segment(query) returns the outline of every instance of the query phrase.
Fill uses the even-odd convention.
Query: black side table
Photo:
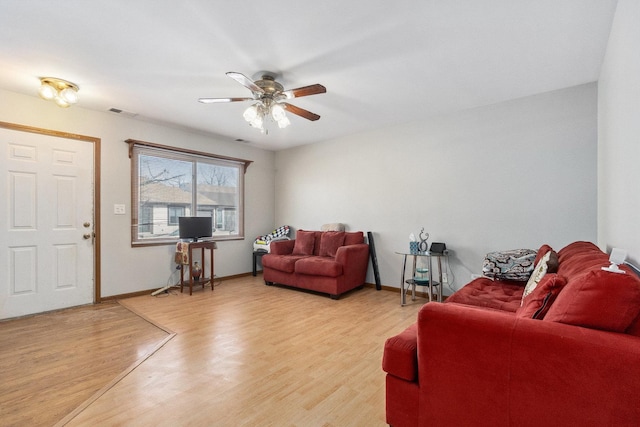
[[[262,256],[268,253],[266,250],[257,250],[253,252],[253,273],[252,271],[254,278],[257,274],[257,258],[262,258]]]

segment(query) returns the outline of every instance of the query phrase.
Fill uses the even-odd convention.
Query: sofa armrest
[[[295,243],[295,239],[293,240],[280,240],[271,242],[270,247],[270,254],[283,255],[287,255],[292,254]]]
[[[627,335],[584,328],[553,322],[517,317],[510,313],[450,303],[428,303],[420,311],[418,317],[418,373],[421,390],[420,408],[438,408],[425,416],[435,425],[469,425],[481,420],[487,425],[499,426],[516,425],[631,425],[640,422],[640,406],[636,403],[640,392],[640,338]]]
[[[360,244],[355,244],[342,246],[337,249],[335,260],[339,263],[343,265],[347,265],[351,264],[356,263],[368,262],[369,250],[369,246],[365,242]]]
[[[365,282],[368,265],[369,255],[369,245],[365,243],[357,244],[342,246],[337,249],[335,260],[342,265],[346,283],[359,285]]]
[[[407,381],[417,381],[418,366],[417,359],[417,323],[414,323],[398,335],[388,338],[385,343],[382,362],[382,369],[387,373]]]

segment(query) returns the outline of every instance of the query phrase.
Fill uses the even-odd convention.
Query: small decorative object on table
[[[427,241],[429,237],[429,233],[424,233],[424,227],[422,227],[419,236],[420,241],[417,241],[415,236],[412,232],[409,237],[410,243],[410,253],[413,254],[420,252],[428,252],[428,245]]]
[[[419,235],[420,240],[419,245],[419,251],[422,252],[427,252],[428,250],[428,245],[427,241],[429,237],[429,233],[424,233],[424,227],[422,227],[420,232]]]
[[[197,261],[195,261],[191,271],[194,281],[199,281],[200,277],[202,273],[202,269]]]

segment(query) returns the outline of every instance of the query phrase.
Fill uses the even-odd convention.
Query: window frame
[[[237,233],[229,235],[214,235],[213,240],[217,241],[230,240],[244,240],[244,196],[245,192],[244,185],[244,176],[248,167],[253,161],[182,148],[163,145],[139,140],[128,139],[124,141],[129,145],[129,157],[131,161],[131,247],[138,247],[175,244],[179,240],[179,236],[143,239],[138,237],[139,217],[139,198],[140,190],[138,168],[138,159],[141,154],[153,156],[155,152],[159,157],[194,162],[213,163],[228,167],[238,167],[238,222]],[[197,184],[192,186],[192,199],[197,201]],[[216,215],[218,208],[214,208],[212,215]],[[170,203],[167,207],[167,215],[172,205]],[[196,206],[193,210],[198,210]]]

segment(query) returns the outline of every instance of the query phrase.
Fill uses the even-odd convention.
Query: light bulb
[[[62,97],[58,96],[56,96],[55,99],[55,103],[59,106],[65,108],[69,107],[70,105],[69,103],[65,101]]]
[[[255,115],[257,116],[252,120],[250,121],[250,125],[257,128],[262,129],[263,125],[263,120],[262,116],[259,115]]]
[[[275,103],[271,108],[271,113],[274,120],[279,122],[281,120],[285,118],[286,118],[285,110],[281,104]]]
[[[277,121],[279,128],[281,128],[282,129],[287,127],[290,123],[289,119],[285,116],[284,116],[279,120]]]
[[[59,95],[67,104],[74,104],[78,102],[78,95],[76,91],[72,88],[67,88],[63,90],[62,90]]]
[[[39,89],[39,94],[42,98],[46,100],[50,100],[54,99],[57,95],[58,93],[56,89],[51,85],[47,83],[42,83],[42,84]]]
[[[258,117],[258,113],[256,105],[254,104],[249,107],[244,111],[243,116],[246,121],[250,123]]]

